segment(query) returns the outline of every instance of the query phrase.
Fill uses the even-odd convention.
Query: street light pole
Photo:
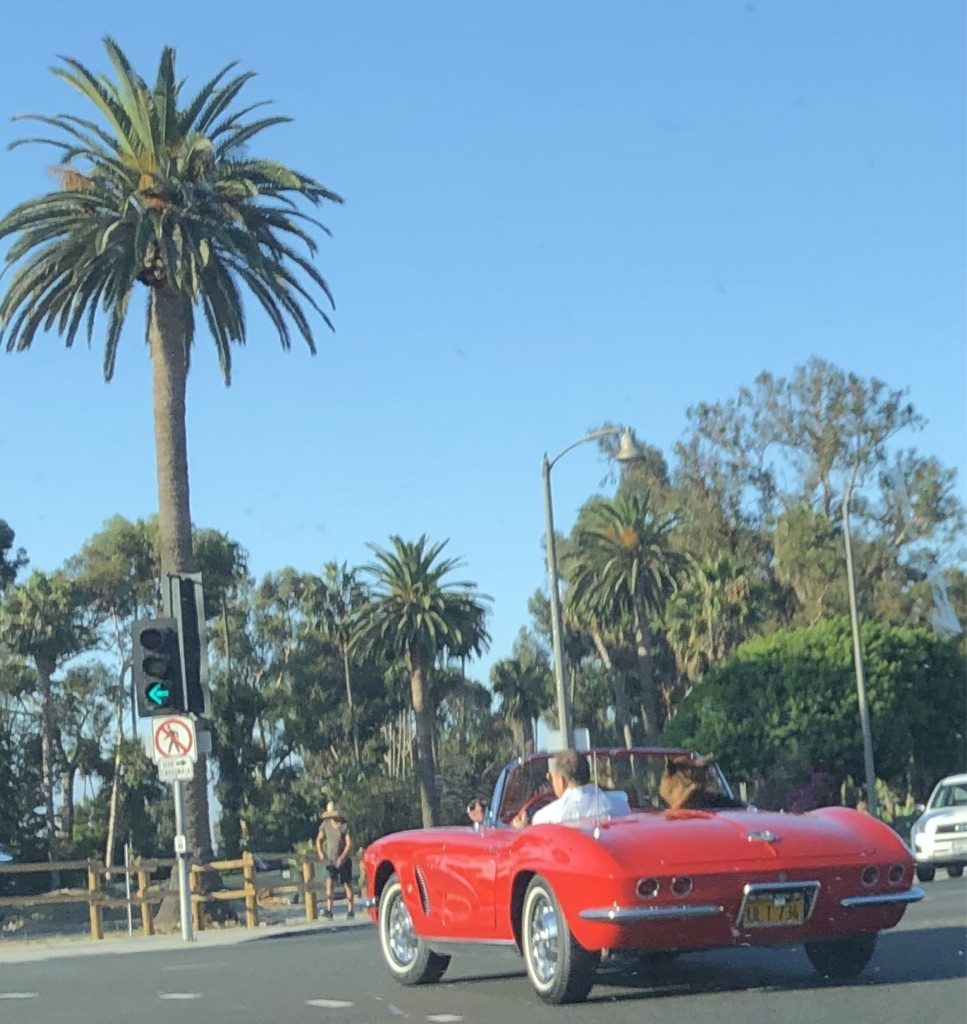
[[[546,551],[549,585],[551,627],[556,699],[558,716],[558,728],[563,746],[569,746],[571,741],[570,711],[566,693],[563,666],[562,616],[560,602],[557,561],[550,478],[550,471],[553,464],[545,452],[542,462],[542,472],[544,488]]]
[[[874,816],[878,816],[878,803],[876,794],[874,761],[869,712],[866,695],[863,657],[859,626],[849,523],[849,508],[853,487],[852,478],[845,488],[842,511],[845,553],[846,557],[847,577],[857,692],[863,742],[867,805],[870,813]]]
[[[546,538],[545,542],[549,587],[553,665],[559,729],[562,744],[570,747],[572,740],[570,709],[565,680],[563,644],[563,625],[559,586],[559,580],[550,475],[552,468],[561,457],[580,445],[603,437],[620,435],[621,439],[616,458],[619,462],[634,461],[642,456],[631,429],[619,427],[601,429],[590,433],[568,446],[550,460],[545,452],[542,462]]]

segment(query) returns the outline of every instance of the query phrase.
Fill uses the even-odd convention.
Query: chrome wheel
[[[438,981],[445,971],[450,961],[450,957],[431,950],[416,932],[410,913],[406,905],[401,884],[395,874],[388,879],[381,893],[378,913],[380,944],[386,963],[395,979],[405,985],[419,985]]]
[[[524,897],[520,931],[524,958],[529,978],[539,998],[546,1003],[559,1004],[583,1000],[591,989],[600,952],[587,950],[577,942],[571,932],[554,891],[546,880],[538,875],[531,879]]]
[[[535,899],[531,907],[528,921],[530,956],[532,968],[537,980],[542,984],[547,984],[552,980],[557,969],[558,959],[558,921],[555,909],[545,894],[541,893]]]
[[[398,965],[404,968],[412,964],[417,955],[418,941],[412,925],[412,920],[403,900],[401,892],[398,887],[396,892],[389,902],[386,926],[386,942],[389,954]]]

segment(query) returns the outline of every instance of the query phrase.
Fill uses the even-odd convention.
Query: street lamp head
[[[631,429],[627,428],[622,431],[618,450],[615,457],[618,462],[623,463],[642,460],[645,454],[643,450],[637,442]]]

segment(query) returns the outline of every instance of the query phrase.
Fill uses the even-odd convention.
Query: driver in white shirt
[[[592,817],[607,818],[615,815],[629,813],[626,795],[617,791],[607,794],[590,781],[590,771],[586,757],[573,749],[567,749],[554,754],[548,761],[548,777],[556,799],[538,810],[530,817],[523,808],[512,821],[513,828],[520,829],[529,824],[554,823]],[[621,807],[616,800],[625,797]]]

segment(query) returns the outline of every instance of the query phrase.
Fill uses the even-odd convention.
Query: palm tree
[[[653,743],[658,737],[658,694],[654,678],[649,624],[651,619],[661,613],[668,597],[688,571],[690,559],[672,547],[672,536],[678,524],[674,516],[658,514],[652,507],[648,493],[618,494],[614,500],[597,502],[589,511],[585,521],[576,527],[568,577],[569,600],[581,620],[607,624],[609,633],[627,627],[633,634],[641,679],[643,724],[646,742]]]
[[[190,99],[176,75],[174,49],[163,48],[153,86],[141,78],[112,38],[104,41],[116,78],[94,73],[75,59],[65,57],[53,73],[80,93],[95,108],[91,118],[69,114],[25,115],[53,135],[19,141],[53,146],[59,152],[58,189],[19,205],[0,220],[0,239],[16,237],[6,255],[6,269],[16,268],[0,306],[0,336],[9,351],[29,350],[38,331],[56,330],[70,347],[81,332],[91,345],[99,306],[108,316],[104,355],[104,379],[112,378],[118,345],[136,284],[147,287],[147,339],[152,363],[155,443],[159,499],[160,566],[162,577],[195,570],[190,518],[185,409],[186,384],[198,308],[214,341],[226,385],[231,380],[231,346],[247,339],[242,294],[246,288],[263,308],[286,350],[291,344],[292,324],[314,353],[313,332],[304,307],[307,303],[331,327],[329,318],[313,293],[331,306],[330,288],[310,260],[317,247],[308,228],[323,226],[297,208],[300,200],[315,205],[341,199],[317,181],[272,160],[249,157],[247,148],[263,130],[289,120],[279,116],[247,118],[261,103],[234,110],[235,100],[254,73],[233,74],[234,63],[225,66]],[[204,760],[199,757],[199,769],[189,791],[187,831],[196,858],[210,860],[211,846]]]
[[[357,641],[361,650],[403,663],[409,677],[411,702],[416,724],[417,766],[423,825],[428,828],[440,822],[439,796],[436,784],[433,746],[435,710],[429,697],[432,670],[439,655],[460,652],[476,655],[487,648],[490,638],[485,626],[490,598],[476,593],[475,583],[444,581],[446,577],[463,563],[439,557],[447,542],[430,544],[424,534],[415,543],[403,541],[399,536],[391,537],[392,551],[370,545],[376,560],[362,569],[374,580],[369,603],[362,607],[357,622]]]
[[[752,574],[731,555],[725,554],[714,558],[706,557],[695,563],[687,581],[667,608],[668,636],[680,672],[691,681],[700,681],[712,665],[724,659],[728,653],[748,636],[754,624],[754,610],[760,596]]]
[[[522,657],[499,660],[492,668],[490,677],[493,693],[501,700],[500,711],[511,728],[514,738],[514,755],[525,755],[534,751],[534,721],[540,714],[543,707],[550,666],[544,661]]]

